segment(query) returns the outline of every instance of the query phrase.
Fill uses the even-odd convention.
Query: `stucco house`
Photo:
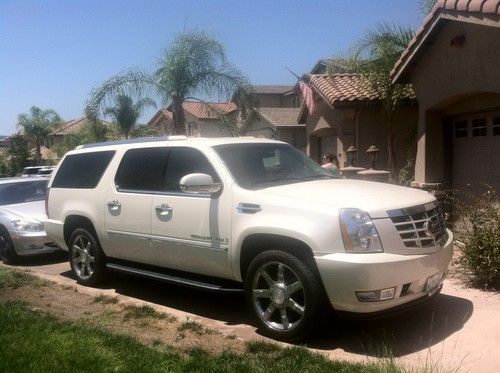
[[[46,147],[52,148],[56,147],[61,144],[66,136],[79,133],[86,128],[90,124],[89,120],[85,117],[80,117],[82,118],[73,119],[65,122],[59,126],[48,135],[46,143]],[[115,126],[115,124],[106,121],[100,120],[99,122],[107,126]]]
[[[391,74],[394,82],[412,84],[419,102],[418,123],[418,147],[415,168],[415,186],[424,188],[449,187],[465,190],[468,184],[474,189],[480,189],[485,182],[500,192],[500,0],[440,0],[436,5],[396,64]]]
[[[377,169],[387,169],[388,159],[387,146],[388,122],[383,112],[378,96],[367,79],[358,74],[340,73],[336,74],[307,74],[305,77],[312,90],[315,104],[315,111],[311,114],[305,105],[302,105],[298,122],[305,123],[306,131],[307,154],[319,162],[322,156],[328,153],[337,154],[341,168],[346,165],[346,150],[353,145],[358,150],[357,155],[358,165],[369,169],[371,158],[365,151],[373,144],[380,149],[377,162]],[[417,123],[417,105],[413,91],[408,87],[406,95],[407,104],[399,109],[394,115],[393,120],[395,131],[396,169],[401,168],[407,161],[408,150],[411,146]],[[322,71],[316,65],[313,71]]]
[[[227,102],[207,103],[195,101],[185,101],[183,105],[186,127],[186,132],[188,136],[218,137],[221,136],[231,136],[231,132],[226,123],[234,126],[237,122],[237,108],[235,103],[231,102]],[[170,107],[160,109],[151,119],[147,124],[150,128],[156,129],[159,135],[169,135],[173,134],[171,105]],[[225,118],[222,121],[221,117]]]

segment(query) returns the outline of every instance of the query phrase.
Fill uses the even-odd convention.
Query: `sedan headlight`
[[[383,248],[378,233],[374,224],[368,213],[365,212],[358,209],[342,209],[340,213],[340,227],[345,249],[346,252],[357,253],[367,253],[382,252]]]
[[[11,226],[14,231],[19,232],[37,232],[44,231],[44,224],[39,222],[35,222],[23,220],[13,220],[15,221],[11,221]]]

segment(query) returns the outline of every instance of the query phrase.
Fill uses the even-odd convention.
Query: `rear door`
[[[230,191],[223,191],[217,196],[187,194],[180,191],[179,182],[183,176],[193,173],[202,173],[211,175],[214,181],[220,181],[219,177],[207,158],[200,150],[189,147],[170,147],[166,171],[162,191],[153,197],[152,222],[152,245],[160,265],[169,268],[213,276],[230,278],[231,274],[228,253],[230,213]]]
[[[107,243],[109,255],[116,258],[147,264],[157,264],[155,256],[150,242],[151,228],[151,213],[154,194],[159,191],[167,157],[167,147],[150,147],[148,148],[130,149],[124,155],[114,178],[114,183],[110,183],[106,198],[107,203],[105,215],[105,226],[108,239]]]

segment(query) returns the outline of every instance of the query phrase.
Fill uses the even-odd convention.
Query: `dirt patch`
[[[171,315],[159,312],[146,305],[140,306],[120,302],[116,297],[100,296],[95,297],[78,292],[76,288],[47,282],[46,285],[35,288],[29,285],[20,286],[16,288],[8,287],[0,289],[0,301],[21,301],[27,303],[34,309],[50,313],[63,320],[83,323],[124,335],[130,335],[145,344],[154,346],[165,345],[186,351],[198,348],[214,353],[225,351],[241,352],[245,351],[245,342],[232,336],[226,336],[217,331],[208,329],[189,319],[180,320]]]

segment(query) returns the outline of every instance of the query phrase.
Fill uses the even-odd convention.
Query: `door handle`
[[[109,210],[114,212],[118,211],[121,207],[121,203],[119,202],[120,201],[115,200],[107,202],[107,205]]]
[[[155,209],[160,216],[167,216],[172,212],[173,208],[168,205],[169,204],[164,203],[163,204],[156,206]]]

